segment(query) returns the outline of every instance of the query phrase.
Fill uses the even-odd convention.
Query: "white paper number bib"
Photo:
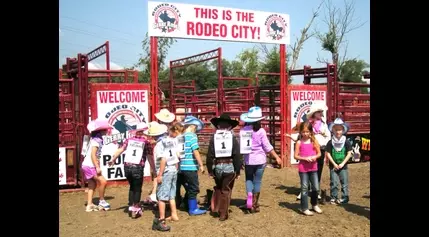
[[[249,154],[251,151],[252,141],[252,137],[253,131],[251,130],[240,130],[240,153],[243,154]]]
[[[176,149],[178,144],[176,139],[173,139],[169,137],[163,141],[164,143],[164,150],[167,163],[168,166],[170,166],[178,163],[179,161],[178,157],[177,156],[177,151]]]
[[[215,156],[216,158],[227,157],[231,157],[232,155],[233,138],[233,134],[229,131],[221,130],[217,130],[214,136],[214,140]]]
[[[177,141],[177,150],[179,153],[179,157],[180,159],[184,158],[185,154],[184,150],[185,144],[185,140],[183,135],[180,135],[176,137]]]
[[[144,147],[145,143],[141,141],[129,140],[125,155],[125,160],[123,161],[127,163],[140,164],[143,154]]]

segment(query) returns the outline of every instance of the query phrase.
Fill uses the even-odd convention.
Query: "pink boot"
[[[141,207],[137,206],[135,206],[133,207],[132,218],[135,219],[136,219],[142,215],[142,211]]]
[[[248,192],[247,196],[247,200],[246,205],[248,209],[251,209],[253,205],[253,194],[252,192]]]

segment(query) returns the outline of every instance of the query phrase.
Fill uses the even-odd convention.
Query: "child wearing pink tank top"
[[[322,210],[318,207],[317,202],[318,198],[319,186],[317,171],[318,170],[317,161],[321,155],[320,146],[314,136],[313,128],[310,122],[307,121],[300,124],[299,129],[301,137],[296,143],[295,148],[294,158],[299,161],[298,167],[301,184],[301,210],[303,214],[309,216],[313,215],[313,212],[310,211],[308,207],[309,185],[312,184],[312,190],[310,194],[311,199],[311,203],[315,212],[321,214]]]

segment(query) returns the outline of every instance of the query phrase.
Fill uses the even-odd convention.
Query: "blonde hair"
[[[315,149],[319,147],[321,147],[320,146],[316,138],[315,137],[313,130],[313,126],[312,125],[309,121],[304,121],[306,122],[302,122],[299,126],[299,133],[301,134],[303,131],[308,130],[310,133],[310,139]]]
[[[177,132],[181,134],[183,133],[185,129],[183,124],[179,122],[176,122],[172,124],[169,129],[172,132]]]

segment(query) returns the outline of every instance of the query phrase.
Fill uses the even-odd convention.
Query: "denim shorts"
[[[157,185],[157,196],[158,200],[165,201],[167,201],[175,199],[176,195],[177,172],[178,171],[167,171],[169,172],[163,174],[162,177],[162,183]]]

